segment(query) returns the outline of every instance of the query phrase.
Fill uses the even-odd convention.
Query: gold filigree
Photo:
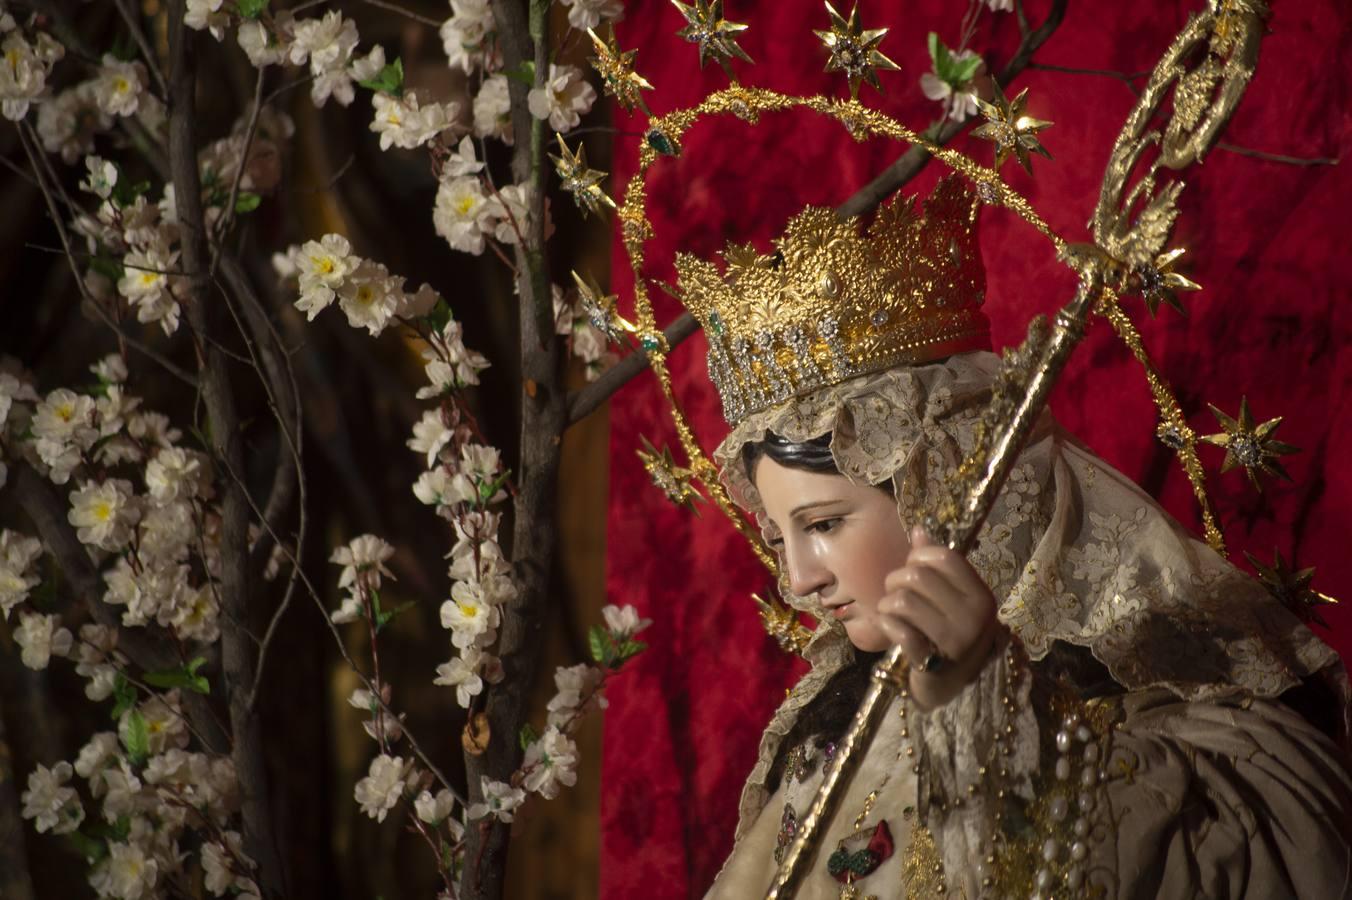
[[[602,78],[605,93],[614,97],[617,103],[627,111],[632,111],[636,105],[649,113],[640,91],[653,90],[653,85],[634,71],[634,61],[637,51],[620,51],[612,26],[607,39],[600,38],[592,28],[587,30],[597,54],[589,60]]]
[[[842,72],[848,77],[851,98],[857,98],[860,82],[867,82],[877,90],[882,91],[876,70],[897,71],[901,68],[878,50],[878,46],[888,32],[888,28],[862,29],[857,1],[847,19],[841,16],[828,0],[825,5],[830,21],[830,30],[813,30],[829,52],[825,71],[830,72]]]
[[[1300,448],[1274,439],[1273,434],[1282,421],[1280,416],[1256,425],[1248,406],[1246,397],[1242,397],[1238,417],[1232,418],[1213,405],[1207,404],[1223,429],[1222,433],[1201,437],[1204,442],[1225,448],[1226,454],[1221,470],[1222,474],[1240,464],[1244,467],[1253,486],[1261,492],[1262,486],[1258,478],[1258,473],[1273,475],[1288,481],[1292,480],[1277,457],[1299,452]]]
[[[757,594],[751,594],[752,598],[757,607],[766,632],[775,639],[782,650],[798,655],[802,654],[814,633],[801,623],[795,610],[773,597],[768,602]]]
[[[1014,155],[1021,166],[1028,174],[1032,175],[1030,153],[1036,153],[1050,160],[1052,156],[1041,144],[1037,136],[1040,131],[1050,127],[1053,123],[1035,118],[1024,113],[1029,90],[1025,88],[1012,101],[1006,98],[998,81],[992,81],[994,94],[991,103],[976,97],[978,108],[987,121],[972,131],[973,136],[992,141],[995,145],[996,153],[995,169],[999,170],[1010,155]]]
[[[608,341],[621,346],[624,342],[624,335],[636,333],[636,326],[618,314],[618,295],[605,293],[590,275],[585,280],[574,269],[571,274],[579,294],[580,304],[591,325],[604,334]]]
[[[1260,579],[1283,605],[1304,622],[1315,622],[1327,628],[1328,624],[1317,610],[1318,606],[1338,604],[1337,599],[1314,590],[1310,586],[1316,571],[1312,566],[1293,572],[1278,550],[1274,548],[1275,561],[1269,566],[1262,563],[1246,551],[1244,555],[1258,572]]]
[[[678,32],[678,36],[696,44],[699,52],[699,61],[701,69],[708,58],[713,58],[722,66],[730,79],[736,80],[729,62],[733,57],[749,63],[754,62],[736,42],[736,36],[747,29],[747,25],[730,22],[723,17],[723,0],[695,0],[694,4],[687,4],[672,0],[673,4],[685,19],[688,25]]]
[[[603,205],[615,209],[616,205],[600,186],[608,173],[588,168],[584,144],[580,142],[575,152],[569,149],[561,134],[556,132],[556,138],[560,151],[560,155],[548,154],[561,181],[561,187],[572,195],[579,208],[585,213],[599,214]]]
[[[695,504],[705,501],[692,484],[693,470],[676,465],[669,448],[665,446],[659,451],[646,437],[642,437],[644,449],[636,451],[655,486],[659,488],[670,501],[698,514]]]
[[[1182,314],[1187,314],[1177,296],[1177,291],[1201,291],[1201,286],[1174,270],[1174,265],[1187,251],[1183,248],[1175,248],[1164,253],[1149,262],[1136,265],[1130,273],[1129,288],[1138,291],[1144,300],[1150,315],[1154,317],[1162,301]]]

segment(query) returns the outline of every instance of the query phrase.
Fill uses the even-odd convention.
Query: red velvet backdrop
[[[1176,388],[1192,425],[1204,434],[1217,430],[1206,402],[1232,413],[1246,394],[1256,417],[1285,416],[1278,437],[1306,448],[1286,464],[1296,482],[1271,484],[1261,498],[1247,486],[1241,469],[1217,476],[1221,451],[1206,447],[1211,490],[1233,557],[1244,567],[1243,549],[1269,560],[1274,546],[1319,570],[1315,586],[1352,598],[1352,560],[1346,541],[1352,480],[1345,454],[1351,445],[1352,317],[1344,276],[1352,167],[1297,167],[1217,150],[1189,179],[1175,240],[1189,247],[1190,275],[1206,289],[1187,297],[1187,320],[1166,309],[1155,322],[1133,307],[1149,350]],[[743,542],[715,510],[698,519],[669,505],[649,483],[634,453],[640,434],[680,450],[653,377],[645,373],[613,401],[608,576],[610,603],[633,603],[652,620],[649,651],[614,684],[605,721],[602,885],[607,900],[700,897],[730,848],[740,787],[754,760],[759,733],[794,673],[790,662],[763,633],[749,596],[766,578]],[[729,239],[765,241],[804,203],[838,204],[897,155],[896,144],[856,144],[834,123],[790,113],[765,117],[757,129],[730,120],[695,128],[680,159],[659,162],[648,186],[657,237],[651,244],[649,278],[669,281],[673,247],[710,255]],[[1236,145],[1300,157],[1343,157],[1352,138],[1352,7],[1343,0],[1278,1],[1256,77],[1225,138]],[[1106,156],[1135,97],[1121,81],[1097,75],[1028,71],[1014,88],[1031,87],[1029,113],[1056,123],[1043,137],[1056,161],[1035,160],[1035,179],[1010,164],[1004,174],[1067,239],[1084,240]],[[1142,373],[1102,321],[1082,347],[1052,402],[1059,419],[1193,527],[1199,522],[1185,477],[1153,436],[1155,414]],[[1072,0],[1064,24],[1036,56],[1040,63],[1085,69],[1148,71],[1199,1],[1114,4]],[[729,18],[752,25],[741,41],[757,65],[736,64],[744,83],[787,91],[844,93],[843,79],[822,74],[824,54],[810,29],[826,27],[819,0],[729,0]],[[983,219],[983,246],[989,274],[988,307],[998,347],[1019,339],[1030,314],[1066,301],[1073,286],[1042,240],[1010,215],[995,209]],[[866,27],[893,27],[882,47],[903,69],[882,75],[885,96],[864,88],[863,100],[919,128],[938,112],[919,90],[918,77],[929,68],[924,35],[934,29],[952,45],[966,4],[946,0],[872,0],[861,5]],[[694,48],[673,36],[683,23],[666,0],[629,0],[621,46],[638,49],[637,69],[657,86],[649,102],[659,114],[694,103],[727,81],[715,64],[699,71]],[[704,369],[704,341],[697,334],[671,360],[680,394],[707,450],[727,431]],[[1013,14],[985,14],[973,46],[1000,65],[1018,41]],[[618,194],[632,173],[644,117],[616,113],[619,128],[612,188]],[[1328,639],[1345,653],[1352,648],[1352,602],[1330,613]],[[623,299],[630,295],[629,263],[616,242],[613,284]],[[990,145],[963,137],[954,145],[988,161]],[[910,190],[927,190],[940,172],[933,164]],[[1048,0],[1029,0],[1030,18],[1039,22]],[[668,300],[663,322],[678,311]]]

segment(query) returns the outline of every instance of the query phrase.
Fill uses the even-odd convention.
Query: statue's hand
[[[893,643],[901,645],[911,665],[910,688],[915,701],[924,709],[934,709],[952,699],[980,673],[1003,626],[997,621],[995,597],[964,555],[933,542],[918,525],[911,530],[911,548],[906,564],[885,577],[885,594],[878,606],[880,628]],[[936,651],[943,659],[935,670],[927,672],[921,668]]]

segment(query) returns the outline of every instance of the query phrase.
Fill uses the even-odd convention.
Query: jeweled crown
[[[675,264],[681,301],[703,326],[709,343],[709,373],[721,396],[726,420],[733,426],[749,414],[819,388],[871,372],[931,361],[959,352],[990,348],[989,321],[982,311],[986,276],[980,256],[977,227],[979,200],[964,181],[952,176],[940,182],[917,215],[912,198],[897,196],[882,207],[864,234],[857,218],[842,219],[828,208],[808,207],[791,220],[768,257],[745,245],[731,245],[722,255],[726,265],[722,275],[712,263],[688,254],[678,254]]]

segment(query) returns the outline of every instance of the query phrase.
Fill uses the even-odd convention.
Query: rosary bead
[[[1097,744],[1089,743],[1084,750],[1084,760],[1091,765],[1097,762],[1099,753],[1099,748]]]
[[[1089,792],[1082,792],[1078,798],[1078,803],[1079,809],[1083,812],[1091,812],[1095,803],[1095,799],[1093,794]]]
[[[1091,788],[1097,783],[1098,777],[1098,771],[1092,768],[1085,768],[1081,774],[1081,785],[1087,788]]]
[[[1063,754],[1069,752],[1071,745],[1071,736],[1069,731],[1063,730],[1057,733],[1055,740],[1058,751]]]
[[[1083,871],[1081,867],[1077,865],[1072,865],[1067,872],[1066,880],[1069,887],[1073,889],[1078,889],[1083,882]]]
[[[1077,862],[1082,862],[1088,857],[1088,846],[1082,841],[1076,841],[1071,848],[1071,858]]]
[[[1073,830],[1076,836],[1080,838],[1087,837],[1089,832],[1089,824],[1087,819],[1080,817],[1074,821]]]
[[[1045,861],[1050,862],[1054,862],[1058,857],[1060,848],[1056,840],[1048,838],[1044,843],[1042,850],[1042,856]]]
[[[1071,768],[1069,758],[1063,755],[1059,757],[1055,765],[1055,774],[1057,779],[1063,781],[1069,779],[1071,772]]]
[[[1058,797],[1053,798],[1049,807],[1049,812],[1053,820],[1057,822],[1063,821],[1069,813],[1069,804],[1065,797]]]
[[[1045,891],[1051,887],[1053,883],[1053,878],[1052,873],[1046,868],[1040,870],[1037,874],[1035,883],[1037,888],[1041,891]]]
[[[1087,743],[1091,741],[1093,737],[1092,731],[1086,726],[1080,725],[1076,730],[1076,738],[1083,743]]]

